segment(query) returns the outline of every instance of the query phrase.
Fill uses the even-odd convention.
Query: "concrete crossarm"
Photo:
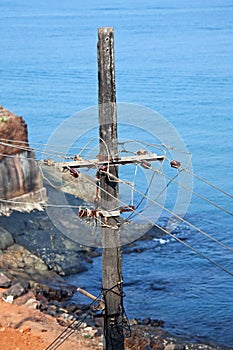
[[[139,163],[139,164],[144,161],[148,162],[157,161],[163,161],[165,157],[164,155],[159,155],[152,153],[148,153],[143,155],[127,156],[115,159],[113,159],[110,161],[106,160],[102,161],[97,160],[99,159],[85,160],[70,161],[66,162],[56,163],[56,166],[60,168],[61,169],[69,167],[72,168],[96,168],[100,166],[109,165],[122,165],[135,163]]]

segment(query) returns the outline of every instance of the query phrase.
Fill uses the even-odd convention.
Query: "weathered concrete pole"
[[[103,248],[102,259],[102,279],[103,295],[105,304],[104,325],[104,332],[105,342],[104,347],[108,350],[124,350],[124,341],[122,325],[123,300],[122,291],[122,260],[120,242],[120,231],[118,226],[119,218],[118,214],[115,209],[119,207],[118,195],[119,197],[118,181],[112,181],[109,175],[113,175],[114,179],[118,178],[118,165],[111,165],[111,160],[118,158],[117,131],[116,96],[114,56],[114,32],[113,28],[98,28],[98,81],[99,85],[98,96],[99,118],[99,134],[100,138],[99,149],[99,160],[109,160],[109,165],[102,174],[100,182],[101,192],[101,208],[107,211],[111,215],[102,219],[102,228],[101,228]]]

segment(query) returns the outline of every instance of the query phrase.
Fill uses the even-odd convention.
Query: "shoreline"
[[[48,298],[52,296],[58,299],[65,295],[62,294],[67,287],[61,283],[60,287],[63,292],[56,294],[58,292],[53,290],[53,286],[48,287],[53,291],[41,289],[46,288],[46,274],[51,272],[60,278],[69,275],[77,274],[86,271],[95,257],[100,254],[96,249],[88,248],[73,242],[59,232],[52,224],[47,216],[46,212],[36,211],[29,213],[13,212],[10,217],[0,217],[0,227],[5,228],[11,235],[16,246],[22,246],[28,251],[41,259],[49,271],[42,271],[42,276],[45,280],[45,288],[43,283],[39,283],[40,292],[44,296]],[[166,330],[166,323],[163,327],[159,326],[153,327],[147,319],[143,320],[130,320],[132,329],[132,335],[131,340],[126,339],[127,346],[131,346],[130,349],[136,349],[139,343],[144,341],[149,346],[148,349],[153,349],[152,344],[156,340],[159,347],[163,350],[167,344],[176,344],[176,349],[197,349],[220,350],[229,350],[233,348],[227,346],[214,344],[206,339],[201,339],[183,334],[178,336],[171,333]],[[53,315],[55,319],[60,313],[56,314],[54,306],[50,305],[50,309],[49,316]],[[90,318],[87,327],[97,327]],[[125,247],[125,253],[127,254],[131,252],[133,248]],[[39,307],[43,312],[40,317],[46,313],[46,307]],[[30,265],[25,268],[31,269]],[[20,275],[16,279],[20,280]],[[65,306],[61,302],[60,306]],[[8,250],[13,249],[10,246]],[[25,292],[28,293],[27,287]],[[131,347],[133,343],[135,347]],[[16,303],[18,298],[15,298]],[[29,258],[29,265],[31,260]],[[99,334],[101,332],[99,327]]]
[[[72,322],[63,316],[55,317],[36,308],[32,301],[34,296],[30,291],[28,294],[20,297],[13,303],[8,303],[0,300],[0,306],[1,310],[0,319],[0,332],[2,344],[5,342],[4,350],[13,350],[17,349],[16,344],[20,350],[22,345],[25,350],[35,350],[35,346],[39,350],[44,350],[63,333],[63,336],[67,328]],[[222,346],[205,341],[191,342],[187,337],[182,337],[174,336],[162,328],[148,325],[136,324],[135,320],[131,320],[131,337],[125,339],[125,350],[134,350],[138,349],[143,350],[205,350],[230,350],[231,348]],[[59,348],[62,350],[70,349],[68,350],[84,350],[89,349],[98,350],[103,348],[103,339],[101,334],[102,330],[100,322],[90,325],[89,319],[83,319],[80,325],[64,343],[60,344]],[[13,337],[14,341],[7,342],[9,336]],[[0,289],[0,292],[4,292],[4,289]],[[27,298],[27,304],[23,303]]]

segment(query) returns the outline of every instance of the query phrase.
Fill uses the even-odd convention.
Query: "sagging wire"
[[[179,175],[179,173],[178,173],[172,178],[169,179],[171,180],[167,183],[156,197],[155,200],[157,201],[166,190],[173,182]],[[149,210],[147,209],[153,205],[153,203],[149,203],[151,204],[147,204],[145,208],[141,209],[140,212],[147,210]],[[130,216],[130,219],[134,218],[137,214],[132,213]],[[159,173],[160,173],[160,171],[156,169],[155,168],[154,174]],[[141,202],[145,199],[143,197],[140,202]],[[161,175],[164,175],[163,171],[162,173],[161,171]],[[138,209],[139,206],[137,205],[136,209]],[[127,219],[129,219],[128,217]]]
[[[39,149],[34,147],[26,146],[28,144],[27,142],[12,140],[7,140],[5,141],[17,143],[21,143],[21,142],[26,144],[25,146],[15,145],[13,144],[0,141],[0,145],[2,145],[6,147],[9,147],[25,151],[34,151],[43,155],[56,156],[59,158],[68,159],[74,159],[74,155],[70,153],[69,154],[62,152],[52,150],[48,148],[47,147],[48,145],[43,145],[46,147],[44,150]],[[87,148],[87,146],[96,138],[92,138],[94,139],[89,140],[85,146],[81,148],[73,147],[67,147],[68,150],[69,149],[80,149],[79,155],[85,151],[83,150],[95,150],[92,148]],[[61,146],[55,145],[51,145],[49,144],[49,148],[50,147],[63,147]],[[44,146],[42,145],[44,144],[38,144],[42,146]],[[6,140],[4,139],[0,139],[1,140]]]
[[[217,186],[211,183],[207,180],[190,171],[189,169],[185,168],[184,167],[184,171],[191,175],[195,177],[199,180],[206,184],[222,193],[227,196],[231,198],[233,198],[233,195],[232,195],[229,193],[223,190]]]
[[[90,139],[81,149],[79,153],[79,155],[80,157],[82,153],[87,150],[87,147],[97,138],[95,137],[94,137]]]
[[[160,172],[160,174],[167,178],[172,182],[176,183],[179,186],[190,192],[196,196],[198,197],[219,209],[232,216],[233,214],[233,213],[225,209],[219,205],[213,202],[207,198],[189,189],[185,186],[181,184],[174,181],[174,177],[173,179],[164,174],[165,173]],[[43,171],[40,172],[42,172],[42,176],[48,181],[51,186],[57,189],[60,189],[60,187],[56,186],[53,185],[49,179],[44,176]],[[133,181],[133,185],[132,185],[128,182],[124,182],[124,180],[123,183],[128,185],[132,186],[132,194],[133,192],[134,194],[135,186]],[[1,153],[0,154],[0,155],[13,158],[16,156],[14,155],[8,155]],[[158,170],[153,168],[153,167],[149,168],[154,172],[158,173],[160,171]],[[230,194],[224,191],[222,191],[222,192],[230,197],[232,197]],[[37,161],[33,158],[24,157],[26,158],[24,159],[29,159],[35,161]],[[90,165],[97,166],[96,164],[90,161]],[[182,168],[182,171],[189,171],[185,168]],[[121,183],[122,183],[122,181],[118,179],[117,181]],[[147,192],[143,195],[147,195],[148,190]],[[164,192],[165,188],[161,191]],[[214,184],[212,187],[216,188],[215,187]],[[217,188],[217,189],[221,191],[221,189]],[[109,180],[111,181],[110,177]],[[115,182],[116,180],[116,179],[114,180]]]
[[[220,245],[224,248],[232,252],[233,252],[233,248],[231,248],[227,246],[223,243],[202,230],[191,223],[177,214],[176,214],[167,208],[162,205],[157,201],[152,199],[146,195],[142,192],[137,189],[134,189],[135,193],[136,192],[152,203],[164,210],[180,221],[181,221],[186,224],[192,228],[210,239]],[[124,185],[130,186],[130,185],[126,183],[124,181],[122,182],[126,184]]]
[[[151,177],[150,181],[146,189],[145,194],[146,195],[147,195],[149,191],[154,179],[155,173],[153,173]],[[145,199],[143,196],[137,204],[135,208],[137,211],[138,209],[144,200]],[[133,218],[136,214],[134,216],[134,211],[124,220],[127,221]],[[135,185],[132,189],[132,193],[135,193],[134,188],[135,190]],[[132,205],[133,207],[133,204]]]
[[[226,249],[232,252],[233,252],[233,249],[227,246],[223,243],[210,235],[197,227],[178,215],[174,213],[160,204],[160,203],[155,200],[152,199],[145,194],[138,190],[134,188],[133,187],[133,191],[139,194],[144,198],[151,202],[153,204],[155,204],[184,223],[191,227],[195,230],[204,235],[210,239],[214,241]],[[60,205],[46,204],[43,206],[48,207],[53,207],[66,208],[68,207],[77,208],[80,206]],[[131,187],[132,190],[132,185],[129,183],[125,181],[118,179],[117,178],[118,182],[119,182]],[[16,201],[14,202],[10,200],[1,199],[2,202],[5,202],[18,204],[21,202]],[[107,175],[111,177],[112,179],[113,175],[109,174]],[[25,202],[20,203],[25,205]],[[116,179],[112,180],[110,181],[116,181]],[[93,164],[92,162],[89,163]],[[32,204],[31,202],[30,205]]]
[[[223,243],[204,231],[194,225],[185,219],[163,206],[156,200],[151,199],[147,194],[145,194],[137,189],[136,189],[129,183],[123,180],[117,179],[112,174],[108,173],[108,177],[113,179],[111,180],[114,181],[118,180],[117,181],[127,186],[130,186],[132,190],[139,194],[145,199],[158,206],[163,210],[164,210],[180,221],[181,221],[191,227],[195,230],[204,235],[213,241],[220,245],[225,249],[229,250],[229,251],[233,252],[233,248],[227,246]],[[151,166],[147,168],[151,170]]]
[[[127,151],[124,145],[127,144],[135,143],[138,144],[136,143],[143,145],[145,149],[149,147],[151,147],[161,151],[164,151],[164,145],[162,144],[156,144],[158,145],[148,143],[140,140],[125,140],[127,141],[122,141],[117,143],[123,148],[123,152],[128,153],[133,153],[135,152]]]
[[[106,144],[105,140],[103,140],[100,136],[99,139],[102,143],[103,142],[104,145],[107,153],[107,168],[109,172],[109,165],[110,161],[111,157],[110,159],[110,153],[107,143]]]
[[[157,224],[156,224],[150,219],[143,214],[136,210],[135,210],[138,216],[142,217],[144,219],[148,222],[154,227],[173,238],[180,243],[188,248],[194,252],[198,255],[207,260],[220,269],[233,277],[233,273],[228,270],[221,265],[216,262],[199,251],[187,243],[180,239],[170,232],[161,226]],[[232,248],[227,246],[221,242],[209,235],[212,240],[224,247],[224,248],[229,250],[232,251]],[[117,198],[113,196],[113,195],[103,189],[101,189],[101,191],[108,193],[109,196],[115,199]],[[123,205],[128,205],[125,203],[121,200],[118,201]],[[87,179],[88,182],[93,183],[92,179]],[[195,226],[188,222],[188,221],[186,222],[195,227]],[[203,231],[203,232],[206,236],[207,234]],[[195,228],[199,231],[198,227]]]
[[[192,190],[178,182],[174,181],[177,176],[178,176],[180,172],[185,171],[185,168],[181,168],[175,177],[172,178],[167,175],[166,175],[160,171],[159,173],[169,180],[170,183],[170,181],[174,183],[178,186],[184,189],[192,194],[193,194],[197,197],[208,203],[229,215],[233,216],[233,213],[231,212],[219,205],[210,200],[206,197]],[[158,172],[158,170],[157,170],[152,167],[151,166],[151,170],[155,172]]]
[[[127,153],[133,153],[135,152],[127,151],[124,145],[127,144],[133,143],[137,143],[143,145],[145,149],[150,147],[160,151],[167,152],[164,150],[167,150],[174,151],[179,153],[189,155],[191,158],[192,154],[191,153],[183,150],[179,150],[174,148],[174,147],[164,144],[166,143],[157,144],[147,143],[149,142],[138,140],[129,140],[125,141],[122,141],[117,143],[122,147],[123,147],[123,152]]]
[[[136,163],[135,168],[132,186],[133,186],[133,190],[135,188],[135,184],[137,173],[138,167],[138,163],[137,165]],[[132,191],[131,194],[131,204],[133,207],[134,203],[134,191]]]
[[[148,197],[147,194],[145,194],[140,191],[134,188],[131,190],[138,193],[151,202],[161,207],[161,208],[169,213],[174,216],[181,221],[185,223],[197,231],[203,234],[209,238],[213,240],[217,243],[221,245],[226,249],[233,251],[232,248],[226,248],[227,246],[213,237],[206,233],[202,230],[198,228],[194,225],[189,222],[161,205],[156,201]],[[131,187],[132,189],[132,185],[125,181],[119,179],[115,179],[114,181],[119,180],[117,181],[123,183],[126,185]],[[104,146],[106,147],[108,154],[108,156],[110,156],[108,150],[107,145]],[[231,198],[231,195],[230,195],[224,191],[223,192],[223,193],[229,195]],[[60,205],[55,205],[58,207],[64,207],[63,205],[59,206]],[[97,165],[92,162],[89,163],[93,165]],[[13,156],[5,155],[11,157],[16,157],[14,156]],[[109,174],[107,175],[113,177],[111,176],[113,175]],[[12,203],[14,202],[10,201],[8,202]],[[18,204],[21,202],[15,202]],[[3,199],[2,201],[6,201],[5,202],[7,201]],[[35,160],[33,157],[32,159],[35,161]],[[218,189],[219,190],[220,189],[216,187],[216,189]],[[76,206],[72,206],[73,207],[78,207]],[[186,171],[188,170],[186,169],[185,169]],[[68,206],[68,207],[72,207],[70,206]],[[49,205],[52,206],[54,205]]]
[[[184,242],[174,235],[160,226],[154,223],[154,222],[138,211],[134,210],[135,213],[139,216],[143,218],[155,227],[156,227],[163,232],[167,234],[196,253],[209,261],[230,275],[233,276],[231,272],[227,270],[219,264],[214,261],[192,247],[185,242]],[[232,252],[233,250],[232,248],[219,241],[213,237],[197,227],[181,217],[166,208],[162,206],[157,202],[150,198],[146,195],[143,193],[139,191],[134,189],[134,191],[135,191],[146,198],[151,202],[159,206],[163,209],[170,213],[172,215],[176,217],[181,221],[185,223],[191,227],[195,230],[201,233],[207,237],[223,247],[224,248]],[[60,205],[47,204],[43,206],[60,207],[79,208],[79,206],[61,205]],[[1,201],[9,203],[14,203],[18,204],[21,203],[25,205],[25,202],[20,202],[2,199],[0,199]],[[109,196],[115,199],[117,199],[117,198],[101,188],[101,191],[108,193]],[[95,185],[95,182],[90,180],[89,178],[85,179],[94,185]],[[128,205],[121,200],[119,199],[117,200],[120,202],[125,206],[127,206]],[[30,205],[33,203],[29,203]]]
[[[69,149],[82,150],[83,148],[84,147],[71,146],[67,145],[67,146],[62,145],[58,145],[52,144],[49,143],[49,147],[56,147],[60,148]],[[27,141],[15,140],[0,138],[0,142],[4,142],[19,143],[28,145],[29,142]],[[47,147],[48,145],[48,143],[39,143],[31,142],[29,143],[33,145]],[[87,148],[84,149],[91,150],[93,149],[91,148],[92,149]]]
[[[149,183],[145,192],[145,195],[147,195],[150,189],[153,182],[156,171],[155,171],[152,175]],[[137,204],[135,208],[137,211],[140,206],[145,198],[143,196],[140,201]],[[136,216],[137,215],[132,212],[126,219],[127,220],[129,220]],[[162,169],[164,162],[166,158],[166,156],[165,156],[158,170],[157,171],[158,172]],[[156,198],[156,200],[160,197],[165,190],[166,190],[167,186],[160,192]],[[133,186],[132,191],[134,193],[135,186]],[[148,204],[146,207],[147,208],[141,209],[144,210],[148,208]],[[132,205],[133,207],[133,202]],[[149,167],[148,169],[150,169]]]
[[[135,140],[130,140],[117,143],[123,147],[125,146],[122,145],[129,143],[140,143],[144,145],[146,146],[144,147],[152,147],[161,150],[165,149],[170,150],[174,150],[174,151],[191,155],[191,153],[187,152],[182,151],[184,150],[178,150],[171,146],[169,146],[165,144],[160,144],[156,145],[148,143],[143,141]],[[187,167],[183,169],[189,174],[195,177],[199,180],[205,183],[211,187],[221,192],[227,196],[233,199],[233,195],[223,190],[217,186],[211,183],[207,180],[192,172],[191,172]],[[82,153],[84,149],[87,150],[87,145],[81,148],[82,147],[74,147],[57,145],[49,144],[50,147],[68,148],[71,149],[80,149]],[[3,145],[6,145],[4,146],[17,147],[18,149],[27,150],[35,150],[37,151],[45,154],[44,150],[43,152],[37,149],[32,148],[28,146],[28,147],[13,146],[13,145],[8,143]],[[28,145],[28,141],[23,141],[15,140],[0,138],[0,141],[16,143],[20,143]],[[66,153],[51,151],[52,152],[47,152],[46,154],[52,155],[57,154],[66,154]],[[33,143],[34,145],[38,145],[47,146],[47,144],[39,143]],[[11,156],[6,154],[0,153],[1,156]],[[135,152],[132,152],[128,151],[124,148],[124,152],[133,153]],[[37,161],[37,160],[33,158],[29,158],[25,157],[25,158],[30,159]],[[89,149],[93,151],[93,148]]]

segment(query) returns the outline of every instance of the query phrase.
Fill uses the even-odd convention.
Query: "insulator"
[[[81,161],[82,159],[83,158],[79,155],[75,155],[74,157],[74,161]]]
[[[182,165],[181,164],[179,161],[173,160],[170,162],[170,166],[174,168],[178,168]]]
[[[96,173],[99,173],[101,175],[104,173],[102,172],[107,172],[108,168],[107,166],[101,166],[98,168],[98,172]]]
[[[137,151],[136,154],[139,155],[144,155],[148,154],[147,150],[143,149],[141,149]]]
[[[79,177],[79,173],[76,169],[70,168],[69,169],[70,173],[73,177],[78,178]]]
[[[143,159],[140,163],[140,164],[143,168],[148,169],[152,166],[151,165],[148,161],[144,160]]]
[[[131,212],[135,210],[135,206],[134,205],[130,205],[128,206],[124,206],[120,208],[120,211],[121,213],[126,212]]]

